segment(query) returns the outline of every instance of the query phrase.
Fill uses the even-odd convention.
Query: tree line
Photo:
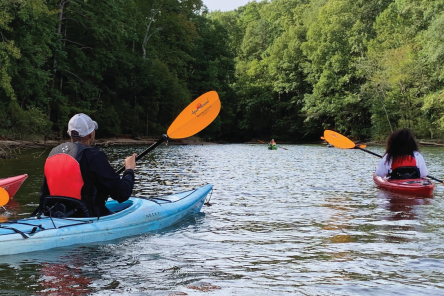
[[[258,136],[263,135],[293,139],[317,138],[327,127],[357,138],[383,140],[394,130],[401,128],[410,128],[421,138],[442,138],[444,134],[444,91],[444,60],[444,0],[274,0],[251,3],[236,10],[228,12],[212,12],[210,19],[219,21],[229,31],[230,47],[236,57],[236,81],[232,86],[236,93],[238,126],[244,132]]]
[[[2,0],[0,4],[0,136],[18,138],[28,135],[63,137],[67,122],[74,113],[85,112],[99,122],[98,136],[117,136],[123,134],[138,136],[157,136],[164,132],[181,110],[201,94],[214,89],[219,93],[222,105],[221,113],[217,120],[199,135],[206,138],[230,141],[242,141],[254,138],[273,138],[292,141],[318,140],[324,129],[333,129],[349,136],[364,139],[384,139],[394,130],[405,127],[412,129],[418,137],[435,139],[444,137],[444,67],[444,0],[278,0],[253,2],[229,12],[209,12],[200,0]]]
[[[226,45],[228,33],[220,24],[205,17],[206,9],[199,0],[4,0],[0,4],[0,136],[16,138],[31,135],[44,135],[48,137],[60,137],[65,135],[68,120],[73,114],[81,112],[87,113],[99,123],[98,136],[114,136],[122,134],[138,136],[162,134],[184,107],[193,99],[210,90],[217,90],[226,108],[221,116],[207,132],[207,136],[219,134],[229,111],[223,100],[231,94],[230,82],[234,80],[234,58]]]

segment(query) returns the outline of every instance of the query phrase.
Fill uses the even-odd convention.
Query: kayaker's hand
[[[136,165],[136,159],[135,161],[137,154],[134,153],[133,155],[126,158],[125,161],[125,169],[130,169],[134,170]]]

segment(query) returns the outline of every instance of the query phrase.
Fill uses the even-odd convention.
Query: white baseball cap
[[[74,115],[70,120],[68,124],[68,134],[71,136],[77,136],[78,135],[73,135],[71,134],[72,130],[77,132],[79,137],[84,137],[92,133],[93,131],[98,129],[98,125],[97,122],[92,120],[88,115],[81,113]]]

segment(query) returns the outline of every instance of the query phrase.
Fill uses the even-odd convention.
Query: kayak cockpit
[[[111,212],[116,213],[126,209],[130,207],[134,203],[133,200],[128,200],[124,202],[120,203],[114,200],[111,200],[106,202],[106,206]]]

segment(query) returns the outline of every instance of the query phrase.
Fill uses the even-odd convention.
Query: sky
[[[224,11],[228,11],[233,10],[250,2],[254,0],[203,0],[203,3],[208,7],[209,11],[218,10]]]

